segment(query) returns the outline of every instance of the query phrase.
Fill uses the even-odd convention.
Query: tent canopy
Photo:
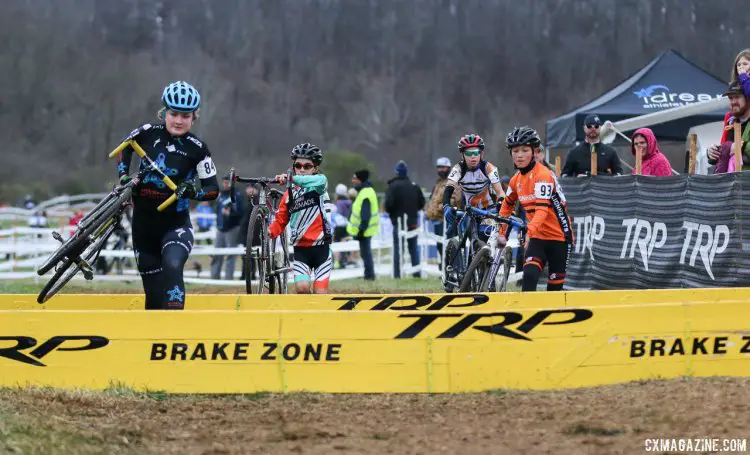
[[[576,142],[583,140],[583,121],[587,114],[598,114],[602,121],[609,120],[613,122],[697,102],[720,98],[726,89],[727,84],[693,64],[671,48],[652,60],[649,64],[608,92],[573,111],[546,122],[546,145],[553,148],[574,146]],[[684,141],[689,129],[695,125],[718,121],[722,121],[727,109],[717,110],[656,125],[652,128],[658,139]]]

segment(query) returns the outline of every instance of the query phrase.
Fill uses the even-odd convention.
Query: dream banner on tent
[[[575,234],[575,244],[569,260],[565,289],[620,289],[726,287],[746,286],[750,281],[750,229],[744,229],[744,220],[750,220],[750,174],[740,173],[704,176],[676,176],[666,177],[634,176],[570,178],[559,179],[568,203],[568,212],[572,220]]]

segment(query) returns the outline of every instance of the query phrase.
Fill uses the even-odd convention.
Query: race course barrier
[[[27,385],[103,389],[113,384],[178,393],[235,393],[303,391],[341,393],[471,392],[492,389],[547,389],[592,386],[638,380],[687,376],[750,376],[750,317],[747,310],[750,289],[696,289],[684,290],[537,293],[533,295],[503,294],[384,296],[195,296],[185,312],[116,311],[123,305],[136,305],[140,296],[63,296],[41,309],[29,309],[33,296],[4,296],[0,301],[0,386]]]

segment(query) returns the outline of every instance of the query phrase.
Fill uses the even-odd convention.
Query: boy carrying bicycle
[[[323,159],[323,154],[319,147],[306,142],[294,147],[291,154],[293,162],[292,188],[284,193],[273,222],[269,227],[269,235],[273,240],[280,235],[289,224],[291,228],[290,242],[294,247],[294,261],[292,265],[296,293],[301,294],[310,293],[327,294],[333,260],[330,246],[332,239],[332,228],[325,211],[325,205],[328,201],[327,178],[320,172],[319,167]],[[287,174],[276,175],[277,181],[282,185],[287,183]]]

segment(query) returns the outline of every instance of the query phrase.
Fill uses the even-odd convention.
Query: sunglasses
[[[299,162],[295,162],[294,164],[294,168],[298,170],[300,169],[309,170],[314,168],[316,166],[315,165],[308,163],[303,164]]]
[[[593,124],[586,125],[587,128],[592,129],[599,129],[600,127],[600,125],[594,124]]]
[[[481,152],[480,150],[468,150],[463,152],[465,156],[471,157],[478,156],[482,153]]]

